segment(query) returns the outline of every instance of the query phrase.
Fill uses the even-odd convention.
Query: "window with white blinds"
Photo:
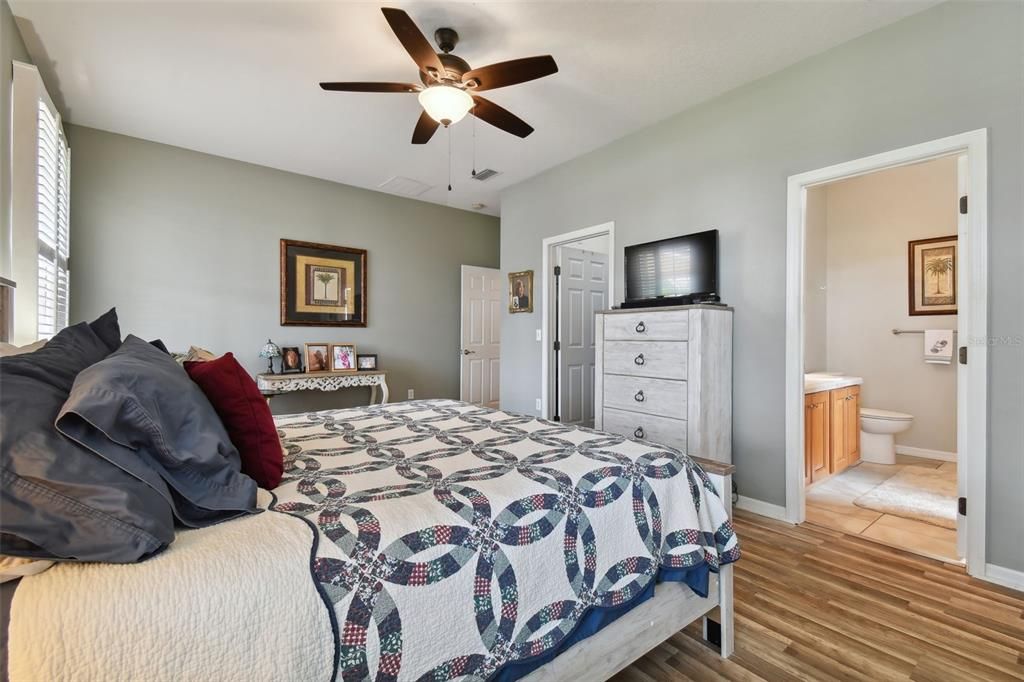
[[[41,99],[38,104],[38,166],[37,193],[38,217],[38,283],[37,328],[39,338],[49,338],[68,325],[69,303],[70,153],[59,119]]]

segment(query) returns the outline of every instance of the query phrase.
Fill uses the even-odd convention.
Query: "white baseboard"
[[[1024,571],[1021,571],[1000,566],[993,564],[985,564],[985,575],[980,577],[991,582],[1013,589],[1019,590],[1024,592]]]
[[[765,502],[757,499],[746,497],[739,495],[735,507],[760,515],[785,522],[787,522],[786,507]]]
[[[923,458],[952,462],[957,462],[957,453],[953,452],[941,451],[902,445],[897,444],[895,448],[896,453]]]

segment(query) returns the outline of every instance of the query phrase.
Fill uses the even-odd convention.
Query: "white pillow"
[[[33,352],[41,348],[47,343],[48,339],[41,339],[30,344],[19,347],[9,343],[0,342],[0,357],[4,357],[29,353]]]
[[[49,560],[6,556],[0,554],[0,584],[23,577],[40,573],[52,566],[56,562]]]

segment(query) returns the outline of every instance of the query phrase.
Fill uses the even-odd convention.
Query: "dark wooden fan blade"
[[[368,82],[323,82],[319,84],[323,90],[332,91],[365,92],[390,93],[407,93],[416,92],[420,89],[416,84],[408,83]]]
[[[472,96],[476,106],[470,112],[480,119],[502,130],[522,138],[529,136],[535,130],[530,125],[507,110],[484,98],[477,96]]]
[[[553,58],[549,55],[545,55],[502,62],[470,70],[463,75],[463,82],[469,85],[475,91],[483,91],[521,83],[540,78],[556,73],[558,68]],[[478,85],[472,87],[472,81],[476,81]]]
[[[429,141],[439,126],[439,123],[432,118],[423,110],[418,120],[414,130],[411,142],[414,144],[424,144]]]
[[[422,71],[428,72],[432,71],[436,74],[445,74],[444,68],[432,46],[405,11],[393,8],[382,8],[382,12],[400,42]]]

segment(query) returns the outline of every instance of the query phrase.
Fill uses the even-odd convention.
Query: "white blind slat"
[[[37,325],[39,338],[49,338],[68,325],[69,293],[68,256],[69,252],[70,166],[70,154],[58,119],[50,110],[46,103],[40,100],[38,107],[38,167],[37,192],[38,230],[38,282]]]

